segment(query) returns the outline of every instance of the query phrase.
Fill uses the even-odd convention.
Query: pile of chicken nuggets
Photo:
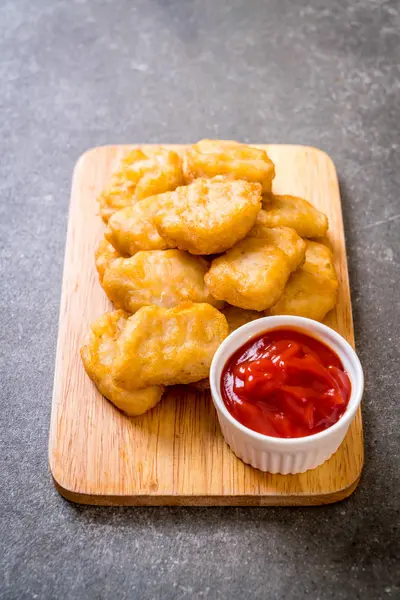
[[[242,324],[267,315],[288,314],[308,317],[320,321],[335,306],[338,284],[332,254],[328,247],[311,239],[324,237],[328,228],[328,218],[303,198],[272,194],[275,166],[264,150],[231,141],[203,140],[179,153],[163,148],[133,150],[123,159],[119,170],[99,198],[100,214],[106,225],[105,233],[96,250],[95,260],[100,282],[116,310],[101,317],[94,322],[81,354],[85,370],[102,394],[128,415],[133,416],[146,412],[159,402],[167,385],[190,384],[202,389],[207,386],[207,378],[214,353],[227,335]]]

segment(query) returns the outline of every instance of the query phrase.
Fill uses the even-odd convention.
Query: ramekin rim
[[[241,326],[228,335],[216,351],[211,364],[209,378],[212,398],[216,409],[222,412],[224,416],[232,426],[256,440],[283,446],[298,445],[310,445],[332,435],[346,424],[350,425],[361,402],[364,388],[364,376],[362,366],[355,350],[345,338],[332,328],[318,321],[304,317],[292,315],[275,315],[273,316],[265,316]],[[331,349],[338,354],[342,362],[346,350],[346,357],[352,364],[357,382],[357,387],[352,380],[352,388],[349,401],[344,413],[335,424],[320,432],[305,437],[282,438],[266,435],[255,431],[240,423],[228,410],[223,400],[219,389],[220,385],[216,375],[217,363],[233,341],[248,329],[251,333],[248,340],[264,331],[269,331],[282,326],[290,326],[290,324],[301,329],[310,335],[313,333],[307,328],[311,325],[322,333],[328,334],[334,338],[338,344],[343,346],[338,353],[335,348]],[[242,345],[247,342],[243,341],[231,348],[223,364],[225,365],[229,357]],[[323,339],[324,343],[331,347],[328,339]]]

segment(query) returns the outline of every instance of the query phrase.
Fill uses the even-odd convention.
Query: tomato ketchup
[[[327,429],[339,420],[345,411],[351,395],[351,382],[338,356],[324,343],[301,331],[289,328],[280,328],[268,331],[251,339],[237,350],[228,360],[224,367],[221,377],[221,395],[228,410],[235,419],[248,428],[266,435],[282,438],[295,438],[308,436]]]

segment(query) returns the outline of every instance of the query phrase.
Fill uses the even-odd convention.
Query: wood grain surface
[[[63,496],[75,502],[106,505],[308,505],[334,502],[349,496],[358,484],[363,464],[363,444],[361,414],[359,410],[341,447],[329,460],[317,469],[298,475],[275,475],[263,473],[246,465],[233,454],[223,440],[210,396],[206,393],[194,392],[185,387],[171,388],[158,406],[141,417],[127,418],[100,394],[83,369],[79,351],[93,320],[112,307],[99,284],[94,262],[94,249],[104,232],[104,225],[99,217],[96,199],[122,156],[131,146],[109,146],[91,149],[80,158],[74,171],[64,270],[49,446],[50,468],[56,487]],[[338,305],[325,321],[354,345],[351,305],[339,188],[334,164],[326,154],[314,148],[298,146],[272,145],[265,147],[276,165],[275,192],[303,196],[328,215],[330,225],[328,234],[340,283]],[[183,146],[169,146],[178,150]]]

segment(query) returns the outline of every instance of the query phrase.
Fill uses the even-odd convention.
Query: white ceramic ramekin
[[[262,318],[251,322],[237,329],[227,337],[217,351],[213,359],[210,371],[210,383],[213,401],[216,408],[221,429],[225,440],[236,455],[245,462],[262,471],[273,473],[290,474],[300,473],[317,467],[331,457],[341,444],[354,417],[362,398],[364,382],[362,367],[356,353],[348,342],[334,330],[316,321],[301,317],[283,315]],[[351,396],[346,411],[338,421],[328,429],[307,437],[289,439],[272,437],[254,431],[241,424],[230,414],[223,401],[220,390],[221,374],[224,366],[231,355],[251,338],[269,330],[284,327],[291,327],[309,334],[327,345],[337,354],[350,378],[352,387]]]

